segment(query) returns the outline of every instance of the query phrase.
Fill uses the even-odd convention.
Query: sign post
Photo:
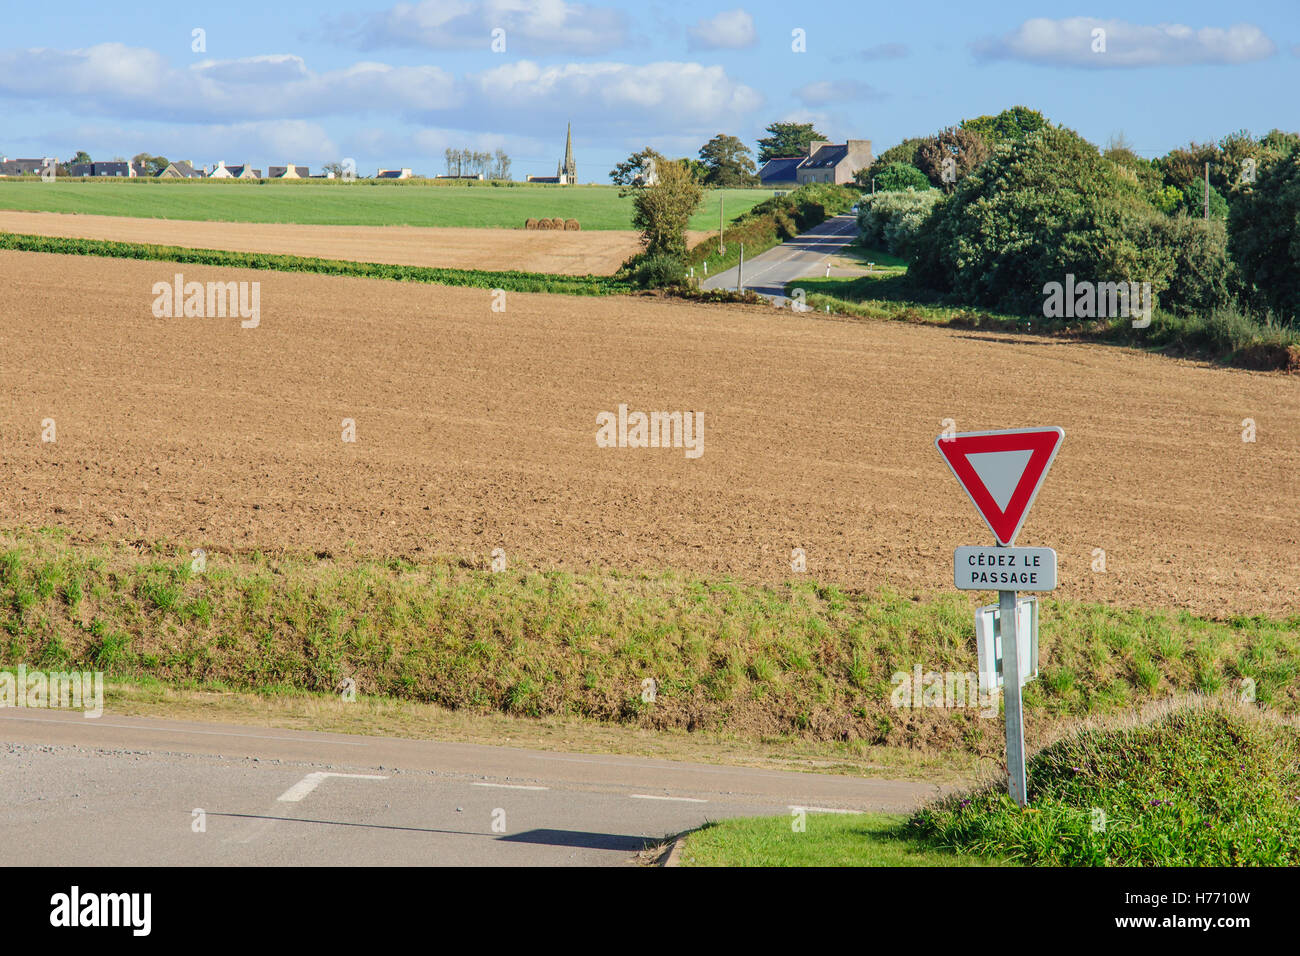
[[[1028,804],[1023,718],[1023,706],[1017,590],[1046,591],[1056,587],[1056,554],[1049,548],[1014,548],[1015,539],[1064,438],[1064,429],[1054,427],[940,435],[935,444],[995,536],[995,548],[961,547],[954,554],[954,584],[961,590],[997,590],[999,597],[998,630],[1001,645],[1005,711],[1006,763],[1009,795],[1022,807]]]

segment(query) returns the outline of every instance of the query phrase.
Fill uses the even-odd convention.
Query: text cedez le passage
[[[1038,571],[1042,566],[1041,556],[1037,554],[1025,555],[1018,555],[1014,553],[982,552],[969,554],[967,558],[969,567],[978,569],[971,571],[970,582],[994,585],[1030,585],[1039,584]],[[986,567],[990,570],[977,570]]]

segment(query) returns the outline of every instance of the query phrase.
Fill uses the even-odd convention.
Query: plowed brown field
[[[0,230],[28,234],[160,244],[193,248],[260,252],[346,260],[450,268],[529,271],[562,274],[612,274],[627,258],[641,249],[636,231],[549,231],[391,226],[336,226],[192,221],[8,211],[0,210]],[[692,243],[706,234],[692,232],[688,235]]]
[[[1068,436],[1019,541],[1058,549],[1062,596],[1223,614],[1300,612],[1300,383],[1286,376],[1212,368],[1117,348],[885,323],[854,323],[672,301],[510,294],[506,313],[493,313],[487,291],[278,273],[185,267],[186,279],[262,282],[262,326],[244,330],[235,319],[155,319],[150,286],[175,272],[172,264],[0,252],[0,523],[6,526],[62,526],[94,539],[175,541],[187,547],[335,550],[352,544],[360,553],[458,554],[486,563],[491,548],[504,547],[513,566],[685,570],[764,581],[790,578],[790,549],[804,547],[811,576],[844,586],[952,590],[952,547],[991,538],[931,443],[947,417],[964,430],[1056,423]],[[601,449],[595,444],[596,414],[618,407],[704,412],[704,455],[694,461],[674,449]],[[56,420],[57,443],[40,441],[44,418]],[[340,440],[344,418],[356,419],[356,443]],[[1241,441],[1246,417],[1257,424],[1257,442]],[[1097,548],[1106,550],[1106,572],[1090,568]]]

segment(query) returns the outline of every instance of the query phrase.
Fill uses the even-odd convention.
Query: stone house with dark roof
[[[782,157],[770,159],[758,173],[763,186],[795,183],[799,185],[812,182],[842,184],[852,182],[854,173],[871,165],[873,158],[871,140],[848,140],[843,144],[833,144],[827,141],[811,141],[807,154],[795,157]]]

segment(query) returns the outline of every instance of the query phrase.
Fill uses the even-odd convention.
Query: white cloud
[[[518,61],[467,77],[471,102],[480,101],[499,115],[508,113],[520,115],[525,123],[537,118],[568,116],[579,103],[586,123],[641,126],[649,133],[665,126],[701,126],[750,112],[762,105],[763,99],[756,90],[732,80],[721,67],[689,62],[664,62],[636,65],[615,62],[545,66],[529,61]]]
[[[808,107],[815,107],[836,103],[874,100],[878,101],[886,98],[886,94],[867,84],[854,80],[822,81],[806,84],[795,91],[795,96]]]
[[[86,49],[65,51],[42,49],[0,51],[0,95],[54,101],[111,114],[165,119],[195,123],[224,119],[247,120],[369,112],[426,111],[455,105],[454,78],[435,66],[395,67],[378,63],[358,63],[344,69],[322,73],[311,72],[299,56],[267,55],[227,61],[206,60],[184,69],[175,68],[154,51],[110,42]]]
[[[757,34],[752,16],[741,7],[733,10],[721,12],[711,18],[702,19],[689,29],[690,49],[740,49],[754,46],[757,41]]]
[[[1196,29],[1180,24],[1139,25],[1124,21],[1079,17],[1059,20],[1040,18],[1027,20],[1016,29],[1000,37],[983,39],[972,45],[976,56],[991,60],[1004,59],[1051,65],[1098,68],[1163,66],[1197,64],[1233,64],[1257,61],[1275,54],[1276,46],[1257,26],[1243,23],[1226,28],[1208,27]],[[1105,52],[1094,52],[1094,30],[1105,30]]]
[[[423,0],[417,3],[399,3],[385,11],[367,16],[358,26],[340,20],[326,25],[326,34],[364,49],[415,47],[431,49],[491,49],[493,29],[505,30],[506,53],[549,54],[597,54],[627,45],[627,18],[620,10],[558,0]]]

